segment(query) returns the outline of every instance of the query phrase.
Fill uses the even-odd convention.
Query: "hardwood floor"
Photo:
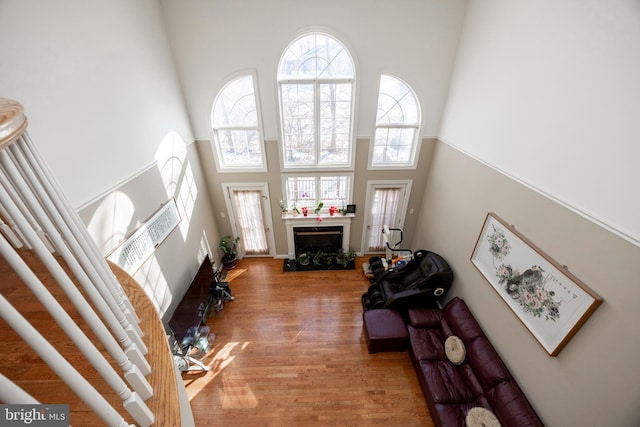
[[[357,258],[355,271],[282,272],[283,260],[255,258],[242,260],[228,276],[235,301],[229,302],[223,311],[209,317],[207,324],[216,335],[212,349],[202,360],[212,369],[206,373],[184,373],[183,378],[193,411],[196,426],[365,426],[370,425],[433,426],[408,353],[381,353],[369,355],[362,334],[362,312],[360,297],[370,284],[359,269],[365,258]],[[71,425],[82,426],[104,425],[93,412],[45,365],[0,318],[0,371],[42,402],[71,404]],[[37,303],[34,296],[0,257],[0,292],[79,369],[83,376],[93,383],[128,421],[132,422],[115,393],[111,392],[95,370],[87,365],[75,347]],[[137,287],[131,287],[130,297],[144,317],[145,341],[153,356],[149,363],[156,367],[172,363],[162,328],[148,300]],[[148,378],[157,393],[146,402],[157,416],[156,426],[179,425],[175,402],[177,395],[172,376],[163,375],[166,369],[158,368]],[[93,342],[97,342],[53,280],[44,273],[38,275]],[[119,278],[128,293],[127,276],[120,273]],[[25,252],[31,266],[38,262]]]
[[[216,335],[212,350],[201,360],[212,369],[205,373],[184,373],[183,378],[193,411],[196,426],[280,426],[284,425],[307,426],[364,426],[368,425],[433,426],[414,370],[407,352],[369,354],[362,333],[362,311],[360,297],[370,284],[359,269],[366,258],[356,259],[357,270],[302,272],[282,272],[283,260],[254,258],[241,260],[237,268],[230,272],[228,278],[235,300],[228,303],[223,311],[209,317],[207,324]]]

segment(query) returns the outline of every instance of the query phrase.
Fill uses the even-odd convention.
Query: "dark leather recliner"
[[[453,280],[453,273],[447,262],[438,254],[425,250],[414,251],[413,257],[405,266],[394,270],[387,270],[373,269],[375,276],[367,292],[362,295],[362,302],[364,310],[383,308],[405,309],[416,307],[434,306],[436,302],[443,298],[450,288]],[[370,265],[376,265],[377,261],[373,256],[370,260]]]

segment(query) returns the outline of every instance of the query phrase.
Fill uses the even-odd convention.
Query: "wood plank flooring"
[[[365,258],[356,259],[357,270],[305,272],[282,272],[283,259],[254,258],[242,260],[228,276],[235,301],[228,303],[223,311],[209,317],[207,324],[216,335],[212,350],[202,359],[212,370],[206,373],[184,373],[183,378],[193,411],[196,426],[357,426],[380,425],[403,426],[433,426],[408,353],[381,353],[369,355],[362,334],[362,312],[360,297],[370,284],[359,269]],[[71,404],[71,424],[78,426],[102,425],[89,408],[68,389],[12,331],[4,322],[0,320],[0,371],[43,402]],[[0,258],[0,291],[82,371],[127,419],[132,420],[122,409],[118,398],[99,379],[94,369],[87,366],[75,348],[56,327],[50,316],[39,308],[34,296]],[[173,395],[172,376],[157,377],[161,370],[155,370],[149,380],[159,393],[147,402],[157,416],[156,426],[179,425]],[[151,354],[167,355],[167,344],[157,320],[144,322],[145,338]],[[47,286],[90,337],[79,316],[50,278],[45,280]],[[133,304],[144,305],[142,296],[130,294]],[[156,344],[146,340],[155,335],[162,335]],[[151,366],[167,363],[154,358]]]
[[[357,270],[344,271],[282,272],[283,260],[261,258],[243,259],[228,277],[235,301],[228,303],[223,311],[209,317],[207,324],[216,335],[212,350],[201,360],[212,369],[205,373],[183,373],[183,379],[193,410],[196,426],[356,426],[379,425],[408,426],[433,426],[432,421],[407,352],[368,354],[362,331],[362,311],[360,297],[370,284],[360,269],[365,257],[356,259]]]

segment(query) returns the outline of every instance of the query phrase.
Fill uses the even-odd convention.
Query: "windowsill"
[[[314,219],[314,220],[318,217],[322,218],[322,220],[329,220],[351,218],[355,217],[355,214],[349,213],[345,215],[338,213],[331,215],[327,213],[322,213],[316,214],[311,212],[310,211],[306,217],[302,214],[293,215],[293,214],[289,212],[284,212],[281,217],[284,220],[303,220]]]

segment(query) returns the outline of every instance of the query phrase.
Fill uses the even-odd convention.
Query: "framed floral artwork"
[[[554,260],[494,213],[489,213],[486,218],[471,257],[471,261],[546,351],[552,356],[556,356],[603,301],[600,297],[564,267]]]

